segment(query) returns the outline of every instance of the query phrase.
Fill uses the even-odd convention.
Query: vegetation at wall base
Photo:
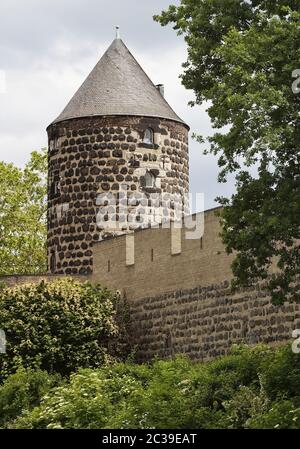
[[[292,352],[290,345],[274,348],[260,345],[255,347],[235,346],[229,355],[207,363],[193,362],[183,356],[179,356],[171,360],[157,360],[150,364],[135,364],[131,362],[114,363],[94,369],[80,369],[63,380],[57,376],[38,370],[20,368],[17,372],[6,379],[0,387],[1,427],[13,429],[156,429],[275,429],[281,428],[300,429],[300,355]]]

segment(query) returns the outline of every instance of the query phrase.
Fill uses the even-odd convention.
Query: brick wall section
[[[171,255],[171,229],[148,229],[135,232],[135,264],[131,266],[126,266],[126,236],[121,236],[117,238],[100,242],[94,245],[94,267],[92,279],[103,283],[111,288],[120,290],[131,300],[150,296],[180,289],[188,289],[201,285],[206,286],[230,279],[232,275],[230,267],[232,258],[226,254],[225,249],[219,237],[220,229],[219,221],[215,209],[205,213],[204,234],[201,242],[199,238],[192,240],[186,240],[186,229],[182,229],[181,242],[181,254]]]
[[[148,169],[156,173],[158,187],[152,193],[184,194],[189,191],[188,138],[188,128],[184,125],[174,121],[145,117],[119,117],[96,117],[63,121],[48,127],[49,145],[48,239],[48,259],[50,271],[57,274],[80,275],[92,274],[93,266],[93,243],[104,238],[102,229],[96,226],[97,198],[98,194],[111,192],[117,197],[120,187],[125,185],[130,192],[136,193],[145,191],[141,184],[141,178]],[[150,127],[154,132],[154,145],[143,143],[144,131]],[[116,219],[122,223],[124,217],[120,216]],[[55,262],[53,267],[53,257]]]

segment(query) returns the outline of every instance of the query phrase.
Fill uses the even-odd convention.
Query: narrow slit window
[[[50,272],[53,273],[56,271],[56,257],[55,252],[53,252],[51,253],[50,262]]]
[[[200,248],[202,251],[203,247],[203,237],[201,237],[200,240]]]
[[[153,263],[154,259],[154,249],[151,249],[151,260]]]
[[[50,185],[50,194],[53,196],[60,194],[60,179],[56,177],[52,181]]]
[[[112,271],[111,270],[111,263],[109,259],[108,261],[108,272]]]

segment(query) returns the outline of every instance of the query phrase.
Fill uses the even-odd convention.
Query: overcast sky
[[[155,84],[161,83],[165,85],[166,98],[178,115],[182,117],[191,127],[191,132],[207,135],[212,133],[209,118],[204,107],[189,108],[188,103],[193,97],[193,93],[182,86],[178,75],[182,72],[181,65],[186,59],[186,46],[182,38],[177,36],[171,27],[162,27],[152,20],[152,16],[167,7],[170,3],[179,4],[176,0],[0,0],[0,159],[9,162],[13,162],[21,166],[26,162],[32,150],[47,146],[46,127],[57,117],[115,37],[114,25],[121,25],[121,37]],[[231,193],[234,183],[218,185],[217,180],[218,167],[216,158],[202,155],[202,149],[197,143],[190,140],[190,167],[191,193],[204,192],[206,209],[216,206],[214,199],[218,195]],[[5,73],[6,89],[2,88]]]

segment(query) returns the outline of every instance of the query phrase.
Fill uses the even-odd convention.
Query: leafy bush
[[[40,368],[50,373],[55,372],[66,375],[80,367],[98,367],[111,358],[117,351],[117,339],[120,334],[116,313],[117,299],[112,293],[98,285],[94,286],[88,282],[83,283],[70,279],[62,279],[48,283],[28,284],[0,290],[0,328],[6,332],[7,342],[7,354],[0,357],[0,367],[3,378],[7,375],[16,371],[17,367],[21,365],[25,367]]]
[[[194,363],[184,357],[178,357],[173,360],[155,361],[150,365],[140,365],[129,363],[120,363],[98,369],[84,369],[71,375],[70,382],[53,389],[45,396],[38,407],[24,414],[11,425],[15,428],[151,428],[161,429],[165,428],[186,429],[198,428],[202,429],[217,428],[300,428],[300,391],[295,388],[300,380],[300,355],[293,354],[290,347],[274,348],[263,346],[252,348],[244,346],[235,348],[230,355],[208,363]]]
[[[59,375],[50,375],[44,371],[19,368],[16,373],[8,377],[0,387],[0,408],[1,412],[0,417],[0,428],[6,427],[8,423],[24,413],[29,411],[39,405],[41,398],[52,388],[58,384],[60,380]]]
[[[89,429],[96,428],[106,428],[110,427],[110,422],[119,409],[121,413],[125,410],[129,398],[137,395],[142,394],[143,378],[148,379],[149,373],[146,367],[133,366],[132,369],[122,364],[118,364],[111,368],[104,366],[101,370],[81,369],[78,373],[70,375],[70,383],[58,387],[44,397],[41,406],[19,418],[11,427],[18,428],[85,428]]]

